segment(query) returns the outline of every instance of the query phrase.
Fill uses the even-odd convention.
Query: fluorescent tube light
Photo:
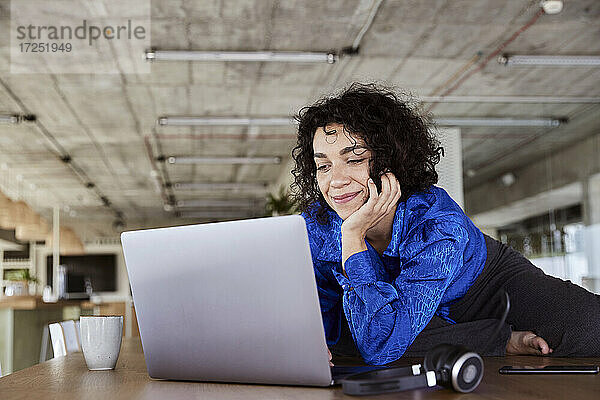
[[[431,103],[435,102],[436,103],[525,103],[542,104],[546,103],[569,104],[573,104],[600,103],[600,97],[569,97],[547,96],[421,96],[417,98],[422,102]]]
[[[297,124],[296,120],[288,118],[250,118],[218,117],[162,117],[158,119],[159,125],[186,126],[194,126],[198,125],[213,126],[238,126],[267,125],[280,126],[293,124]],[[447,118],[434,118],[435,123],[442,126],[547,126],[554,127],[558,126],[564,121],[554,118],[521,119],[517,118],[484,118],[451,117]]]
[[[533,55],[503,55],[498,58],[498,62],[509,66],[514,65],[534,65],[557,66],[600,66],[600,56],[555,56]]]
[[[221,200],[199,199],[195,199],[193,200],[181,200],[177,201],[176,205],[180,208],[227,208],[231,207],[240,208],[253,208],[264,204],[264,199],[239,199]]]
[[[257,214],[247,210],[246,211],[234,212],[236,211],[224,212],[218,212],[204,211],[179,213],[179,218],[190,218],[213,219],[226,219],[231,218],[238,219],[251,218]]]
[[[285,52],[251,51],[242,52],[234,51],[178,51],[156,50],[150,50],[145,53],[146,60],[171,61],[226,61],[249,62],[289,62],[312,63],[324,63],[332,64],[336,62],[337,57],[334,53],[318,52]]]
[[[25,121],[29,122],[33,122],[36,121],[36,115],[32,114],[10,114],[6,115],[0,115],[0,123],[4,123],[15,124],[20,123]]]
[[[158,119],[158,125],[169,126],[195,126],[199,125],[210,126],[245,126],[260,125],[283,126],[293,124],[297,124],[297,121],[291,118],[243,118],[221,117],[162,117]],[[438,125],[447,126],[550,126],[554,127],[558,126],[565,121],[555,118],[471,118],[453,117],[451,118],[435,118],[434,120]]]
[[[267,126],[286,126],[297,122],[291,118],[246,118],[224,117],[160,117],[158,120],[158,124],[162,126],[245,126],[256,125]]]
[[[180,182],[173,185],[174,189],[179,190],[267,190],[267,183],[244,183],[242,182],[238,183],[234,182],[214,183],[208,183]]]
[[[281,164],[281,157],[178,157],[172,156],[167,158],[167,162],[170,164]]]
[[[20,119],[18,115],[0,115],[0,123],[3,123],[16,124],[20,122]]]
[[[436,118],[435,121],[437,125],[444,126],[535,126],[558,127],[563,122],[559,119],[546,118],[536,119],[497,118]]]

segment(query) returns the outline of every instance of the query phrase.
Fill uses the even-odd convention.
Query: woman
[[[369,364],[381,365],[392,362],[404,355],[417,356],[439,343],[463,344],[485,355],[526,354],[571,356],[600,355],[600,298],[575,285],[546,275],[518,253],[482,233],[443,189],[433,186],[438,181],[435,169],[442,151],[423,118],[413,111],[392,92],[374,85],[353,84],[338,96],[323,99],[301,110],[296,117],[299,122],[298,142],[292,153],[295,163],[293,188],[306,221],[328,346],[338,355],[360,355]],[[510,295],[511,309],[498,335],[491,338],[503,309],[501,297],[496,294],[504,291]]]

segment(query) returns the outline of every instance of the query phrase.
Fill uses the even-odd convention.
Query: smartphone
[[[499,369],[499,374],[595,374],[599,373],[600,369],[598,366],[594,365],[551,365],[543,367],[521,366],[504,366]]]
[[[382,186],[381,176],[376,176],[372,174],[370,174],[370,177],[373,181],[377,189],[378,194],[381,194]]]

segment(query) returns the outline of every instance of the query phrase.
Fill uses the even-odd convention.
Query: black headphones
[[[422,365],[418,364],[410,367],[402,367],[370,371],[352,375],[342,380],[344,394],[357,395],[377,394],[431,387],[438,385],[447,387],[459,392],[468,393],[475,389],[479,384],[483,376],[484,368],[483,360],[478,354],[467,349],[465,347],[447,344],[441,344],[428,351]]]
[[[477,388],[482,379],[484,371],[484,364],[480,355],[460,345],[440,344],[429,350],[424,358],[423,365],[419,364],[408,367],[400,367],[370,371],[352,375],[341,380],[344,394],[357,395],[377,394],[431,387],[439,385],[464,393],[470,392]],[[486,351],[501,329],[510,308],[510,300],[508,294],[504,291],[504,299],[506,304],[504,312],[495,331],[491,336],[485,347]]]

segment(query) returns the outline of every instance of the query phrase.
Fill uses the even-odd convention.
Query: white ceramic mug
[[[89,370],[109,370],[114,369],[119,355],[121,344],[123,328],[123,316],[82,316],[80,319],[80,329],[82,350]]]

